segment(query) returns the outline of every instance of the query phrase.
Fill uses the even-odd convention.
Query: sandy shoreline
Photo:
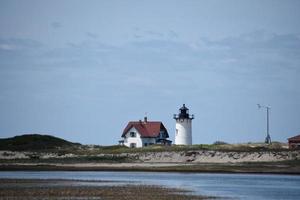
[[[140,171],[163,172],[192,172],[227,173],[259,173],[282,174],[291,174],[300,175],[300,166],[299,162],[268,162],[264,163],[260,162],[258,163],[197,163],[199,164],[191,163],[71,163],[67,164],[59,163],[5,163],[0,164],[0,171],[29,171],[33,170],[44,171]]]
[[[44,152],[27,152],[5,151],[0,151],[0,171],[23,171],[27,170],[58,171],[140,171],[163,172],[198,172],[221,173],[258,173],[281,174],[293,174],[300,175],[300,151],[296,150],[292,151],[288,150],[241,151],[199,150],[189,150],[185,151],[171,151],[151,152],[129,153],[103,154],[86,154],[89,152],[85,152],[81,155],[69,154],[64,154]]]
[[[68,153],[62,153],[62,154],[50,152],[30,152],[4,151],[0,151],[0,161],[7,162],[11,162],[23,160],[24,162],[37,161],[45,161],[50,160],[54,162],[72,162],[76,161],[77,163],[95,160],[103,162],[107,162],[108,161],[121,163],[125,162],[160,163],[210,163],[228,163],[263,162],[278,162],[296,160],[300,160],[300,151],[298,150],[290,151],[292,150],[270,150],[260,151],[258,150],[254,151],[212,150],[189,150],[187,151],[171,151],[151,152],[129,153],[103,153],[89,154],[89,152],[84,152],[87,154],[79,155]]]
[[[193,200],[211,199],[212,197],[201,196],[192,194],[188,191],[179,189],[169,188],[151,185],[138,185],[118,184],[112,185],[113,182],[94,181],[59,179],[0,179],[1,184],[0,187],[0,199],[12,200],[43,199],[41,200],[64,199],[105,199],[109,200],[120,199],[130,199],[137,200],[141,199],[146,200],[168,200],[166,199],[182,200],[195,199]]]

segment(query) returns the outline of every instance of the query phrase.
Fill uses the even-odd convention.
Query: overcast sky
[[[270,106],[270,132],[273,140],[286,142],[287,138],[300,133],[300,1],[296,0],[222,0],[193,1],[159,0],[155,1],[131,0],[87,1],[65,0],[31,1],[0,0],[0,138],[29,133],[41,133],[50,134],[84,144],[98,144],[103,145],[116,144],[127,122],[142,119],[147,111],[148,120],[162,121],[168,130],[172,140],[174,140],[175,122],[172,118],[184,102],[195,117],[193,124],[193,143],[212,143],[218,140],[235,143],[264,141],[266,133],[266,112],[257,108],[257,103]]]

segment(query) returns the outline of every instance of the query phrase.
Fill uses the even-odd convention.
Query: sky
[[[30,133],[49,134],[83,144],[112,145],[117,144],[125,127],[129,121],[137,121],[147,115],[149,121],[162,121],[169,132],[170,139],[174,141],[175,123],[173,117],[184,102],[194,116],[193,125],[193,144],[210,144],[216,141],[232,143],[259,142],[264,141],[266,134],[266,109],[258,109],[257,104],[270,106],[270,134],[273,141],[287,142],[287,138],[300,134],[300,1],[296,0],[187,0],[124,0],[88,0],[29,0],[25,1],[9,0],[0,0],[0,138]]]

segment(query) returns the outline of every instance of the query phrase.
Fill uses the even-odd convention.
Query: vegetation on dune
[[[236,144],[218,143],[214,144],[199,144],[184,146],[186,145],[174,145],[170,146],[158,145],[153,145],[141,148],[129,148],[125,146],[116,145],[114,146],[82,146],[78,153],[87,153],[91,154],[98,153],[107,153],[111,154],[128,153],[138,153],[157,152],[188,151],[206,150],[227,151],[244,152],[267,151],[281,151],[288,150],[284,144],[278,142],[274,142],[270,145],[263,143]]]
[[[0,170],[94,170],[155,171],[209,172],[239,172],[290,173],[299,174],[299,162],[297,159],[300,151],[288,149],[287,144],[274,142],[270,145],[263,143],[228,144],[221,141],[216,142],[213,144],[198,144],[185,146],[175,145],[170,146],[158,145],[153,145],[142,148],[129,148],[125,146],[115,145],[111,146],[83,145],[66,141],[62,139],[46,135],[24,135],[0,140],[0,150],[11,150],[9,151],[0,151]],[[206,163],[200,163],[190,165],[170,166],[153,166],[149,167],[137,166],[130,166],[116,167],[110,166],[98,166],[92,164],[107,163],[131,163],[149,161],[148,157],[162,156],[167,157],[174,156],[175,162],[182,162],[182,160],[176,161],[178,155],[185,156],[186,162],[192,162],[196,155],[214,157],[217,151],[222,154],[226,154],[231,159],[238,159],[246,155],[254,153],[256,159],[264,154],[279,157],[277,162],[270,161],[253,163],[247,160],[242,163],[214,163],[210,164]],[[283,156],[288,159],[292,158],[294,160],[282,160]],[[154,153],[156,152],[171,152],[164,154]],[[91,163],[91,165],[80,165],[80,164]],[[64,166],[58,164],[69,164]],[[73,164],[78,164],[78,166],[73,166]]]
[[[0,150],[20,151],[37,152],[55,153],[60,156],[67,154],[83,155],[90,156],[101,154],[110,154],[133,153],[161,152],[184,151],[210,150],[223,151],[249,152],[260,151],[279,151],[288,150],[284,144],[278,142],[274,142],[270,145],[263,143],[230,144],[220,141],[218,141],[212,144],[198,144],[185,146],[175,145],[170,146],[158,145],[153,145],[141,148],[129,148],[125,146],[115,145],[110,146],[88,145],[82,145],[78,143],[73,143],[66,140],[49,135],[29,134],[31,135],[24,135],[12,137],[13,138],[0,139]]]
[[[127,156],[111,155],[103,155],[99,156],[95,155],[86,155],[70,157],[65,157],[61,158],[57,157],[45,158],[40,158],[40,156],[36,154],[34,155],[37,155],[33,158],[28,159],[24,158],[12,159],[0,159],[0,164],[4,163],[7,164],[12,164],[17,162],[20,163],[29,163],[33,164],[35,163],[39,164],[46,163],[66,164],[83,163],[127,163],[137,161]]]
[[[221,173],[263,173],[286,174],[300,174],[299,166],[300,162],[299,160],[288,160],[290,161],[270,162],[255,162],[233,163],[202,163],[186,165],[187,164],[164,166],[155,165],[147,166],[140,165],[138,166],[130,165],[119,167],[118,165],[102,166],[88,165],[84,166],[64,165],[53,165],[45,163],[46,164],[30,165],[10,164],[0,165],[0,171],[31,171],[29,170],[38,171],[138,171],[161,172],[198,172]]]
[[[28,135],[23,135],[17,136],[10,138],[0,139],[0,150],[22,151],[32,151],[47,150],[65,148],[75,147],[81,145],[78,143],[73,143],[66,140],[49,135],[31,134],[26,134]]]

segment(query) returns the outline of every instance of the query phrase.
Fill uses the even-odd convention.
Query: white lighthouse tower
[[[194,119],[194,115],[189,115],[189,109],[183,103],[183,105],[179,110],[179,114],[174,114],[174,119],[176,120],[176,124],[175,143],[177,145],[192,145],[192,120]]]

